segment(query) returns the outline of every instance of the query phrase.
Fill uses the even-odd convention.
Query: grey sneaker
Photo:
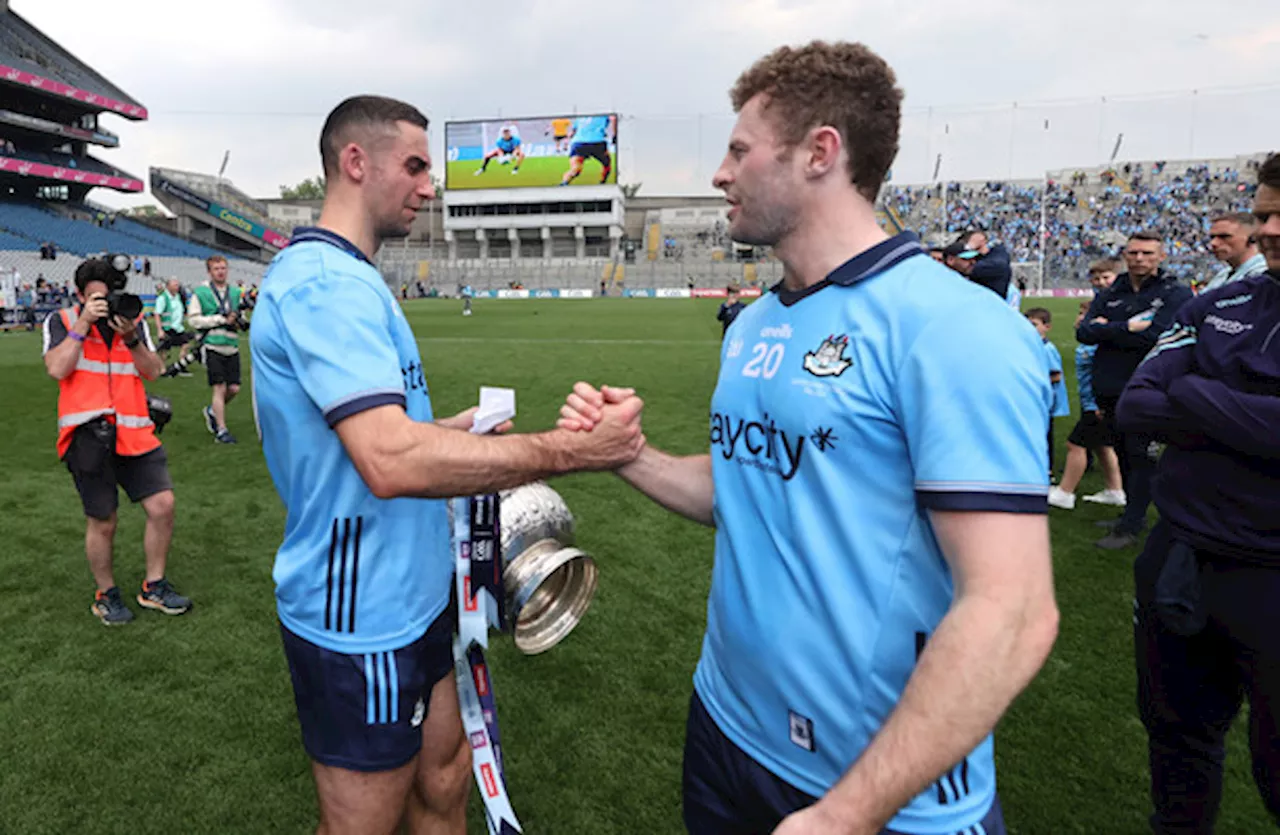
[[[215,442],[223,444],[233,444],[237,443],[237,439],[226,428],[216,433],[215,438]]]
[[[202,415],[204,416],[207,428],[210,433],[216,435],[217,433],[217,422],[210,406],[205,406],[202,410]]]
[[[134,614],[124,603],[118,587],[114,586],[104,591],[100,590],[95,592],[95,598],[91,608],[92,613],[100,619],[104,625],[110,626],[127,624],[134,619]]]
[[[171,615],[183,614],[191,608],[191,600],[177,593],[164,577],[152,583],[144,582],[141,590],[137,597],[139,605]]]

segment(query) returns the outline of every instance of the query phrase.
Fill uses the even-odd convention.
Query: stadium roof
[[[114,112],[131,119],[140,120],[148,118],[146,108],[91,67],[57,44],[9,8],[6,0],[0,0],[0,83],[15,85],[76,101],[93,110]]]

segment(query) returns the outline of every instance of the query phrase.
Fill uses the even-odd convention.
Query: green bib
[[[211,285],[204,284],[196,287],[195,294],[201,305],[201,314],[206,316],[233,313],[239,309],[241,293],[238,287],[228,286],[223,305],[219,304]],[[209,332],[205,339],[205,344],[212,346],[225,346],[234,347],[238,346],[239,338],[234,332],[223,328],[215,328]]]

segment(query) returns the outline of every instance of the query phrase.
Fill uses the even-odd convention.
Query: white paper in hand
[[[507,420],[513,419],[516,413],[515,398],[515,390],[506,388],[481,387],[479,406],[474,418],[471,430],[472,434],[486,434]]]

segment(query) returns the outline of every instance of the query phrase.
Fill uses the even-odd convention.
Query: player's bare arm
[[[598,429],[601,435],[563,431],[505,436],[478,436],[433,424],[414,422],[400,407],[391,405],[370,409],[343,420],[335,427],[350,457],[371,491],[380,498],[411,496],[436,498],[492,492],[574,470],[608,470],[634,460],[645,443],[637,420],[643,404],[635,398],[621,404],[607,406]]]

